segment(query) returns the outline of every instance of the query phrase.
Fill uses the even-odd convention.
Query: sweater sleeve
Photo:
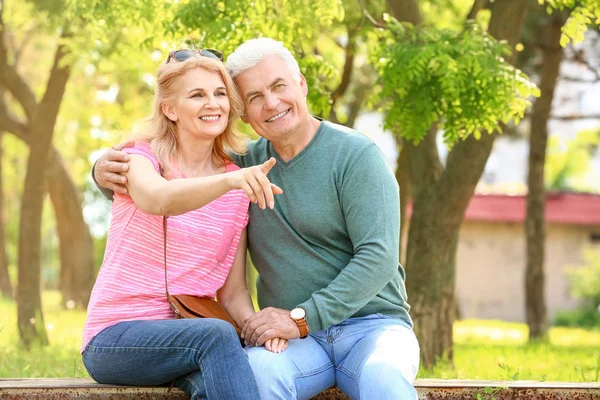
[[[113,201],[114,199],[114,193],[111,189],[105,188],[99,185],[94,176],[94,175],[95,168],[97,160],[93,165],[92,167],[91,174],[92,179],[94,183],[104,197],[108,200]]]
[[[372,300],[398,273],[398,262],[400,223],[399,191],[397,183],[381,152],[374,144],[370,144],[344,171],[342,182],[338,185],[340,202],[354,254],[349,263],[343,267],[335,279],[326,287],[313,293],[307,301],[298,306],[306,310],[308,324],[311,332],[323,330],[350,317]]]

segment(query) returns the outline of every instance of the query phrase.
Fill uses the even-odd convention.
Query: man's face
[[[256,133],[273,142],[284,140],[298,129],[302,129],[300,125],[310,117],[306,103],[307,88],[305,79],[301,74],[299,82],[295,80],[282,59],[277,56],[271,56],[255,66],[243,72],[234,79],[244,100],[245,110],[245,116],[242,117],[243,121],[250,124]]]

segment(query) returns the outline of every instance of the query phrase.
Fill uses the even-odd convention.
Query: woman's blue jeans
[[[234,328],[226,322],[215,319],[174,319],[172,320],[145,320],[121,322],[103,330],[90,341],[83,354],[83,362],[92,378],[100,383],[142,386],[156,386],[175,381],[175,385],[187,393],[190,399],[246,399],[251,400],[260,399],[257,384],[249,364],[246,352],[240,345]]]

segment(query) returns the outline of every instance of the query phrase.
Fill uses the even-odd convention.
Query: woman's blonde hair
[[[144,120],[144,133],[137,135],[135,139],[149,143],[153,153],[157,158],[165,176],[169,176],[171,171],[171,160],[177,159],[179,147],[176,123],[168,118],[162,111],[162,104],[170,102],[175,98],[176,93],[175,83],[177,79],[188,71],[197,68],[201,68],[211,72],[219,73],[224,82],[230,104],[229,120],[225,131],[220,135],[216,137],[212,152],[213,159],[220,164],[231,160],[228,151],[242,155],[246,149],[246,139],[239,132],[236,127],[237,120],[243,113],[243,102],[230,76],[227,72],[222,62],[208,57],[198,55],[181,62],[175,60],[161,65],[158,69],[153,109],[152,114]]]

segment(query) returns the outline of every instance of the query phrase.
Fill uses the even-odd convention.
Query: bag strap
[[[163,216],[163,259],[165,275],[165,290],[167,301],[169,297],[167,275],[167,222],[168,216]],[[159,174],[164,177],[163,173],[164,171],[161,163],[159,166]]]
[[[165,279],[165,289],[167,300],[169,297],[169,295],[167,279],[167,229],[167,216],[163,216],[163,244],[164,242],[163,249],[164,249],[163,256],[164,263]]]

